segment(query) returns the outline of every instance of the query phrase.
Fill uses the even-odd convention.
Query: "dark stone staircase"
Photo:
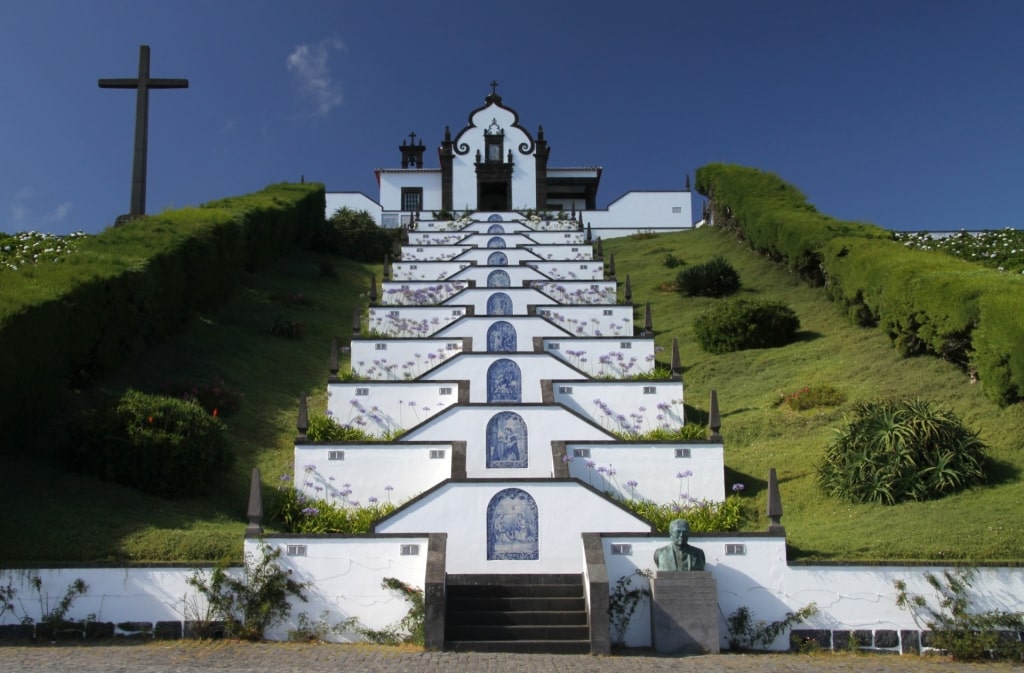
[[[582,575],[564,574],[524,575],[447,575],[446,583],[445,649],[455,651],[480,651],[546,653],[590,653],[590,633]]]

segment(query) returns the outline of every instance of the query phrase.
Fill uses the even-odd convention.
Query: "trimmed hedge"
[[[739,274],[724,257],[718,256],[705,263],[689,267],[679,272],[676,278],[676,286],[678,291],[685,296],[695,296],[722,297],[737,292],[741,286],[741,280]]]
[[[138,219],[82,240],[76,253],[63,261],[5,273],[0,288],[0,426],[5,432],[4,446],[13,449],[21,445],[34,424],[44,421],[63,392],[92,383],[131,354],[160,339],[196,310],[213,305],[229,294],[241,273],[262,268],[307,235],[322,221],[326,201],[322,184],[277,184],[253,194]]]
[[[715,225],[731,230],[755,250],[799,273],[813,285],[826,285],[830,298],[843,303],[851,319],[862,326],[879,326],[903,355],[933,354],[949,360],[977,374],[987,395],[1002,406],[1024,400],[1024,278],[988,269],[935,252],[914,250],[893,241],[891,233],[871,225],[840,221],[818,213],[795,188],[769,173],[734,165],[711,164],[697,170],[696,189],[710,198]]]
[[[800,191],[773,174],[737,165],[714,163],[698,168],[696,175],[696,190],[710,198],[715,224],[729,229],[748,242],[751,248],[773,260],[785,264],[812,284],[821,285],[824,280],[820,268],[821,250],[825,243],[838,236],[855,236],[869,238],[892,239],[892,233],[873,225],[839,220],[819,213]]]

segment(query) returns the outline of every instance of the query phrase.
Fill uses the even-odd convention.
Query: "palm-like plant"
[[[818,469],[819,484],[827,494],[851,502],[873,502],[890,505],[905,501],[934,499],[985,481],[985,444],[980,440],[977,432],[970,429],[951,411],[935,408],[927,400],[887,400],[857,404],[846,428],[839,431],[836,439],[827,449]]]

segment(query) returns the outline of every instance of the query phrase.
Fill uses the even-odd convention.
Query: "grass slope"
[[[265,501],[269,501],[282,473],[291,472],[298,394],[309,392],[313,408],[322,408],[326,400],[327,357],[332,336],[349,337],[354,307],[368,287],[371,268],[349,263],[336,263],[337,277],[321,276],[319,264],[327,258],[296,250],[269,270],[246,277],[220,308],[189,320],[176,335],[108,376],[101,389],[86,391],[68,402],[68,409],[103,395],[118,395],[127,386],[153,392],[172,381],[206,382],[219,375],[230,388],[244,394],[239,412],[225,420],[236,463],[220,489],[205,497],[171,501],[142,494],[133,489],[57,469],[52,443],[9,460],[0,477],[0,540],[0,564],[7,566],[96,562],[132,563],[240,560],[251,469],[259,466],[263,477]],[[303,323],[304,337],[290,340],[269,333],[278,316]]]
[[[604,243],[605,254],[614,253],[620,281],[629,272],[638,316],[645,301],[651,301],[657,345],[670,348],[673,336],[679,337],[687,402],[705,409],[711,389],[718,390],[726,449],[727,483],[746,482],[745,496],[754,498],[763,518],[768,468],[778,469],[791,558],[824,559],[914,560],[1024,560],[1024,528],[1018,514],[1024,492],[1021,471],[1024,466],[1024,405],[999,409],[955,366],[934,358],[901,359],[881,331],[856,327],[847,321],[819,289],[809,288],[782,267],[767,262],[721,230],[705,229],[647,239],[616,239]],[[854,402],[882,397],[924,397],[953,410],[972,427],[980,429],[992,460],[990,484],[942,500],[891,507],[847,504],[828,499],[816,488],[815,466]],[[693,320],[717,299],[683,297],[670,289],[678,269],[667,269],[662,263],[669,253],[689,264],[702,263],[717,255],[725,256],[739,272],[744,285],[738,296],[758,296],[781,300],[793,308],[801,319],[800,340],[786,347],[713,355],[702,352],[693,340]],[[848,395],[843,407],[796,412],[777,404],[782,396],[807,386],[832,385]]]
[[[764,511],[767,468],[778,468],[792,559],[1017,561],[1024,559],[1024,537],[1017,512],[1023,495],[1024,405],[999,410],[955,367],[932,358],[900,359],[881,333],[852,326],[823,295],[784,270],[761,259],[719,230],[706,229],[646,239],[617,239],[604,242],[604,251],[615,255],[619,278],[631,277],[638,324],[642,324],[644,302],[652,302],[657,343],[667,348],[659,358],[667,360],[672,337],[679,336],[688,403],[705,409],[710,389],[718,389],[726,446],[727,486],[740,480],[759,513]],[[246,278],[223,306],[184,325],[179,334],[110,376],[101,390],[80,395],[115,394],[128,385],[151,391],[172,380],[206,381],[217,375],[245,395],[240,412],[226,420],[236,464],[222,488],[208,497],[168,502],[126,488],[54,469],[55,459],[46,448],[26,451],[0,474],[0,534],[5,543],[0,552],[2,566],[112,562],[200,562],[226,558],[239,561],[250,469],[260,467],[268,500],[281,474],[291,469],[297,394],[312,393],[311,409],[324,408],[329,338],[349,336],[353,307],[362,301],[372,267],[338,262],[336,279],[319,275],[321,257],[298,250],[267,272]],[[883,396],[923,396],[951,408],[972,426],[981,429],[995,466],[991,484],[939,501],[889,507],[839,504],[824,497],[813,482],[815,465],[851,403]],[[699,350],[692,338],[693,319],[716,299],[683,298],[670,288],[677,271],[661,265],[668,252],[692,265],[723,254],[739,271],[745,287],[740,294],[780,299],[795,309],[802,321],[801,340],[786,347],[711,356]],[[812,385],[833,385],[848,395],[847,404],[837,409],[793,412],[776,404],[782,395]],[[275,318],[282,315],[305,325],[304,339],[291,340],[269,335]],[[281,298],[302,293],[309,305],[290,304]],[[763,530],[763,516],[750,530]]]

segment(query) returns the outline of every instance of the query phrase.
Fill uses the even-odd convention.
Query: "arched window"
[[[511,282],[509,274],[503,270],[497,269],[489,273],[487,277],[487,287],[511,287]]]
[[[496,321],[488,328],[487,335],[487,352],[515,352],[517,349],[517,334],[513,325],[506,321]]]
[[[520,368],[515,362],[509,359],[504,358],[494,361],[487,369],[487,402],[505,402],[520,403],[522,399],[521,391],[522,385],[522,377]]]
[[[528,435],[526,423],[517,413],[509,411],[503,411],[494,415],[488,422],[486,429],[486,468],[528,468]]]
[[[539,556],[539,539],[538,508],[532,496],[524,490],[516,488],[510,488],[500,491],[492,497],[487,507],[487,560],[537,560]]]
[[[488,316],[497,315],[512,315],[514,310],[512,300],[508,294],[501,292],[495,292],[488,297],[486,305],[486,312]]]

